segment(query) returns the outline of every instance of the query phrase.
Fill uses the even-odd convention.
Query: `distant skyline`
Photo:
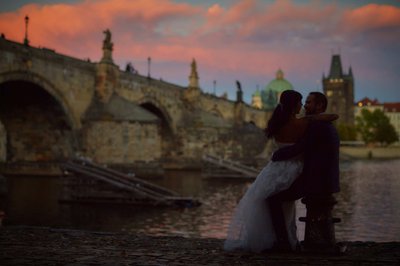
[[[288,81],[305,96],[309,91],[322,90],[322,74],[328,75],[332,54],[341,54],[343,71],[347,73],[352,66],[355,82],[355,101],[367,97],[383,102],[400,102],[400,1],[336,1],[244,0],[240,1],[224,0],[217,1],[171,0],[44,0],[38,1],[15,0],[0,2],[0,31],[8,39],[22,43],[25,31],[24,16],[29,15],[28,37],[32,46],[50,48],[59,53],[96,62],[102,57],[103,30],[111,29],[114,46],[113,57],[116,64],[123,70],[129,61],[143,75],[147,75],[147,58],[151,57],[151,77],[187,87],[191,60],[196,58],[201,90],[213,94],[215,79],[217,96],[227,92],[231,100],[235,99],[236,90],[235,80],[242,82],[245,102],[250,103],[252,95],[258,86],[261,90],[274,79],[278,69],[282,69]]]

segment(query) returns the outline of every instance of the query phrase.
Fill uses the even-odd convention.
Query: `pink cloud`
[[[334,5],[330,5],[322,6],[315,3],[311,9],[309,5],[298,5],[289,0],[276,1],[272,3],[266,3],[259,1],[250,0],[240,2],[226,10],[217,5],[210,7],[208,11],[208,20],[204,32],[215,32],[217,28],[232,35],[235,34],[239,37],[248,38],[248,37],[274,34],[283,35],[289,32],[299,31],[299,35],[308,31],[323,31],[332,21],[336,17],[335,14],[338,8]]]
[[[400,8],[394,6],[373,4],[369,4],[355,9],[346,11],[343,18],[342,24],[345,31],[347,27],[352,31],[364,31],[381,29],[388,28],[400,27]]]
[[[212,5],[212,6],[208,8],[207,12],[207,16],[211,18],[217,18],[222,15],[225,11],[219,4],[216,4]]]
[[[157,63],[170,64],[170,69],[159,67],[159,75],[173,83],[180,73],[185,81],[189,71],[190,61],[194,58],[198,61],[200,78],[204,84],[213,84],[206,79],[215,79],[218,73],[230,74],[235,77],[245,76],[266,78],[266,82],[275,76],[276,71],[280,66],[289,76],[293,73],[306,79],[313,72],[319,79],[323,71],[328,71],[331,49],[339,47],[352,54],[353,60],[361,63],[367,55],[378,66],[381,58],[374,54],[377,50],[385,50],[389,45],[396,52],[400,51],[393,45],[399,42],[400,9],[394,6],[374,4],[350,8],[333,4],[323,4],[317,0],[300,4],[289,0],[281,0],[267,3],[261,0],[250,0],[236,1],[230,5],[213,4],[207,7],[201,5],[178,3],[173,0],[87,0],[73,4],[26,5],[14,12],[0,13],[0,32],[5,34],[6,38],[22,42],[24,35],[24,16],[30,15],[29,36],[32,46],[43,46],[54,49],[58,52],[80,58],[90,57],[93,61],[101,60],[102,32],[107,28],[111,29],[114,46],[113,56],[117,64],[124,64],[128,61],[132,61],[134,65],[141,65],[144,72],[147,57],[151,56],[155,69]],[[382,49],[367,50],[364,38]],[[185,69],[172,69],[183,65]],[[360,33],[364,34],[360,40]]]
[[[22,41],[24,29],[23,19],[26,13],[30,16],[29,33],[31,44],[50,47],[67,54],[96,58],[100,58],[102,33],[105,28],[110,28],[113,33],[115,56],[121,58],[125,57],[134,58],[140,55],[146,56],[150,55],[165,60],[186,60],[193,57],[201,58],[204,64],[220,67],[235,67],[235,62],[242,62],[243,57],[255,59],[246,67],[250,72],[258,68],[252,66],[262,58],[274,58],[282,55],[281,61],[285,60],[285,55],[293,50],[300,51],[307,48],[313,40],[331,43],[343,41],[342,25],[351,19],[357,29],[368,27],[373,23],[374,27],[395,25],[399,19],[399,9],[391,6],[368,5],[344,13],[334,5],[298,5],[288,0],[275,2],[268,4],[255,0],[239,1],[235,4],[226,8],[215,4],[206,9],[191,5],[174,3],[170,0],[104,0],[102,1],[85,1],[72,5],[58,4],[41,6],[37,5],[26,5],[16,12],[0,14],[0,32],[4,32],[8,38]],[[179,27],[187,27],[180,35]],[[368,17],[372,15],[376,18],[374,23]],[[196,22],[190,22],[197,17]]]
[[[172,18],[189,17],[198,13],[198,8],[185,4],[177,4],[167,0],[139,0],[135,1],[123,0],[106,0],[102,1],[85,1],[74,5],[58,4],[41,6],[34,4],[26,5],[14,12],[0,14],[0,32],[2,32],[10,39],[22,41],[24,34],[24,19],[25,15],[29,15],[30,19],[29,28],[29,38],[32,45],[41,45],[54,47],[61,51],[69,53],[72,52],[83,43],[88,42],[93,42],[94,36],[101,36],[101,32],[106,28],[126,27],[133,26],[137,23],[144,25],[145,29],[151,31],[157,24]],[[75,47],[70,47],[71,43],[66,40],[75,41]],[[121,21],[131,25],[118,25]]]

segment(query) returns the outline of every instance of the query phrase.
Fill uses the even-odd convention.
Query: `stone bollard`
[[[332,211],[333,207],[337,202],[332,195],[314,195],[312,196],[307,196],[301,200],[306,206],[307,214],[306,212],[306,217],[300,217],[299,220],[306,223],[304,240],[301,247],[303,251],[320,252],[336,252],[340,253],[344,252],[345,248],[343,248],[341,244],[336,244],[334,224],[341,221],[339,218],[332,218]]]

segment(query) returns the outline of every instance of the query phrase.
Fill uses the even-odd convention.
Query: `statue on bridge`
[[[189,78],[189,87],[192,88],[199,88],[199,79],[197,71],[197,65],[195,59],[193,59],[191,65],[191,72]]]
[[[106,30],[102,32],[105,34],[105,38],[103,42],[103,48],[106,48],[112,50],[113,48],[113,43],[111,41],[111,31],[108,29],[106,29]]]
[[[243,92],[241,87],[241,83],[237,80],[236,79],[237,91],[237,100],[235,101],[239,102],[243,102]]]
[[[101,61],[101,62],[112,63],[113,63],[112,57],[113,45],[112,41],[111,40],[111,31],[108,29],[102,32],[105,34],[105,38],[103,42],[103,57]]]

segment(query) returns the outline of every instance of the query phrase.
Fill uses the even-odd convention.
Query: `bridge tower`
[[[354,80],[351,66],[347,74],[343,73],[340,55],[337,54],[332,56],[332,58],[329,75],[326,78],[324,74],[322,80],[324,93],[327,97],[328,101],[327,113],[337,113],[339,117],[338,123],[341,123],[349,125],[354,125]]]

